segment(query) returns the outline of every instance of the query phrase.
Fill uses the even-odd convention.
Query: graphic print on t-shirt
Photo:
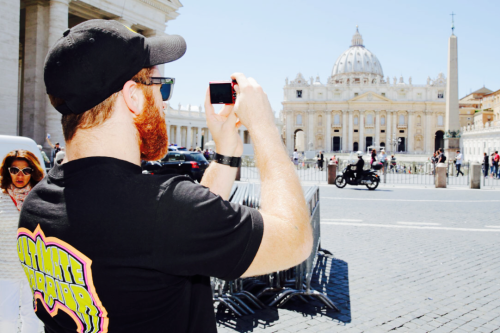
[[[108,324],[107,312],[99,299],[93,284],[91,266],[91,260],[66,242],[54,237],[46,237],[39,224],[33,233],[25,228],[19,228],[17,245],[18,255],[33,292],[35,301],[39,299],[47,312],[54,318],[60,309],[65,312],[76,322],[77,332],[86,333],[102,333],[107,332]]]

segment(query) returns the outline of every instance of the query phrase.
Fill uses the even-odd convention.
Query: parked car
[[[209,165],[209,163],[205,158],[202,153],[197,152],[185,151],[170,151],[160,162],[162,166],[160,170],[156,170],[155,174],[164,174],[173,172],[178,174],[190,176],[193,180],[200,182],[202,178],[205,171]]]
[[[174,146],[169,146],[168,149],[169,153],[171,151],[186,151],[188,150],[184,147]]]

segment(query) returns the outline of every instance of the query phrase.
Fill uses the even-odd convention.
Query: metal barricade
[[[332,309],[338,310],[334,303],[324,294],[311,288],[311,283],[314,266],[320,252],[327,255],[332,253],[321,248],[320,213],[320,207],[319,186],[313,186],[305,189],[305,197],[311,216],[310,220],[313,231],[313,249],[307,260],[300,264],[285,271],[276,272],[266,275],[257,277],[238,279],[234,281],[223,281],[216,278],[211,278],[213,297],[214,302],[224,306],[238,316],[254,313],[251,307],[260,309],[265,306],[260,299],[266,295],[271,295],[268,306],[282,306],[295,297],[307,302],[307,298],[316,298]],[[258,184],[240,182],[234,185],[230,195],[230,201],[236,203],[256,208],[260,208],[260,185]]]
[[[327,169],[328,161],[324,161],[322,169],[316,161],[310,160],[300,160],[294,167],[295,170],[300,180],[304,181],[322,183],[327,181],[328,175]],[[241,181],[250,182],[256,182],[260,181],[260,174],[255,161],[252,157],[246,156],[242,159],[242,163],[240,171],[240,177]]]

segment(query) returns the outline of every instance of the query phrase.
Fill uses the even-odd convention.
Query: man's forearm
[[[293,224],[299,232],[310,232],[309,217],[302,188],[298,177],[286,152],[275,124],[264,122],[254,129],[250,129],[250,133],[254,144],[254,148],[261,179],[261,204],[262,210],[269,214],[276,216]]]
[[[203,177],[201,181],[201,185],[209,188],[212,193],[219,195],[222,199],[227,200],[229,199],[229,196],[236,177],[237,168],[224,165],[214,162],[213,161],[207,169],[206,169]]]

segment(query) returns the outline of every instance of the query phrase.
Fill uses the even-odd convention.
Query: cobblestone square
[[[328,294],[341,311],[326,310],[320,303],[311,300],[307,305],[299,300],[292,300],[283,307],[256,311],[255,315],[236,318],[222,308],[216,311],[219,332],[472,332],[500,332],[500,224],[499,217],[500,193],[496,191],[453,189],[394,188],[382,187],[375,191],[350,187],[340,190],[332,186],[320,186],[322,246],[334,253],[334,258],[320,257],[314,270],[313,287]]]

